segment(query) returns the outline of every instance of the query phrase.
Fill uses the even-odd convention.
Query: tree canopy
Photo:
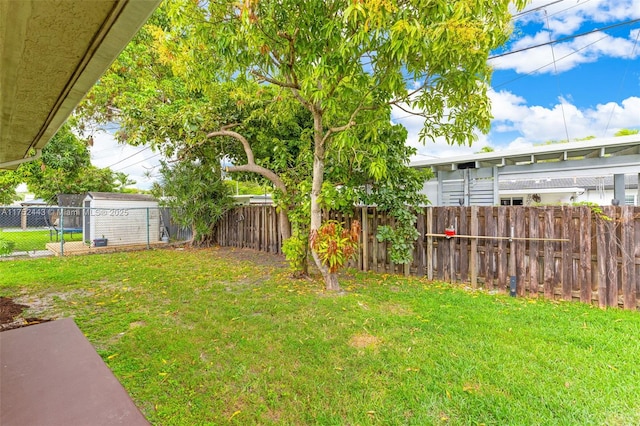
[[[116,111],[124,123],[122,137],[133,144],[148,141],[164,146],[167,153],[180,155],[182,148],[201,144],[210,138],[219,139],[218,147],[236,147],[220,154],[234,152],[246,163],[233,163],[236,171],[261,173],[281,189],[283,196],[290,196],[286,178],[273,169],[285,165],[282,175],[295,168],[300,173],[293,186],[301,196],[296,205],[308,205],[309,234],[312,238],[322,225],[321,209],[340,198],[327,195],[338,190],[339,174],[366,165],[364,180],[389,183],[387,194],[409,187],[396,174],[395,164],[406,165],[410,149],[390,149],[389,135],[399,134],[390,123],[390,110],[395,107],[425,119],[420,135],[423,142],[441,137],[453,144],[471,143],[475,130],[487,131],[491,120],[487,91],[491,70],[487,63],[488,53],[507,40],[510,29],[509,0],[480,0],[456,2],[445,0],[416,1],[278,0],[196,2],[184,0],[168,0],[132,46],[126,50],[90,100],[88,110],[99,104],[104,118]],[[340,289],[335,274],[313,253],[329,289]],[[262,120],[272,125],[263,137],[253,124]],[[282,130],[291,134],[290,143],[280,152]],[[133,69],[140,73],[136,79],[127,79]],[[515,5],[522,7],[525,1],[518,0]],[[266,173],[273,172],[281,182]]]
[[[43,150],[41,158],[35,161],[22,164],[14,173],[14,179],[18,182],[25,182],[29,190],[36,196],[52,203],[57,203],[57,193],[78,194],[93,191],[111,192],[120,189],[124,185],[133,183],[124,173],[114,173],[108,168],[98,168],[92,165],[90,159],[90,153],[86,142],[79,139],[71,130],[70,124],[65,124],[56,134]]]

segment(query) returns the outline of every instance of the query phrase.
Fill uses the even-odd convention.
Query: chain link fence
[[[171,209],[154,207],[91,208],[85,207],[39,207],[35,206],[21,207],[0,207],[0,257],[35,257],[51,255],[62,255],[160,247],[169,243],[183,242],[191,239],[191,230],[180,227],[172,219]]]

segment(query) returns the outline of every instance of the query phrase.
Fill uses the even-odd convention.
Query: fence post
[[[362,226],[361,230],[362,236],[362,255],[361,259],[362,261],[361,270],[366,271],[370,268],[368,268],[369,258],[368,254],[369,248],[369,235],[368,212],[368,206],[364,205],[361,209],[361,222]]]
[[[60,233],[60,256],[64,256],[64,207],[60,207],[59,229],[59,231],[55,231]]]
[[[151,248],[150,247],[150,220],[149,207],[147,207],[146,210],[146,216],[147,234],[147,249]]]
[[[433,237],[428,235],[427,240],[427,251],[426,255],[427,271],[427,277],[429,280],[433,280]],[[433,233],[433,207],[427,207],[426,210],[427,221],[426,228],[427,233],[429,234]]]
[[[635,227],[633,214],[634,207],[626,206],[622,207],[621,224],[621,244],[620,244],[622,260],[622,271],[621,275],[623,295],[623,305],[625,309],[636,309],[637,305],[635,259]]]

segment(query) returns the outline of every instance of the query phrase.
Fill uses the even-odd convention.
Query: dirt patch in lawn
[[[249,261],[262,266],[266,266],[284,268],[288,267],[288,264],[284,256],[272,253],[268,253],[248,248],[240,248],[216,246],[211,250],[217,257],[226,258],[233,261]]]
[[[18,318],[25,309],[29,308],[29,306],[17,303],[13,299],[0,296],[0,332],[8,330],[51,321],[51,319],[35,318],[37,317]]]
[[[375,336],[365,333],[360,334],[356,334],[351,338],[349,343],[352,347],[360,349],[364,348],[371,349],[377,349],[381,342],[381,340]]]

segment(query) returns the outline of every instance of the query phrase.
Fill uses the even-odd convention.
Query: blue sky
[[[640,0],[534,0],[514,20],[514,32],[508,43],[493,54],[509,52],[562,39],[566,40],[494,59],[490,63],[494,68],[491,95],[493,116],[492,129],[488,135],[478,135],[478,140],[470,147],[451,147],[442,141],[419,143],[417,135],[422,123],[419,118],[403,118],[408,114],[398,110],[393,113],[409,131],[408,143],[416,147],[420,154],[414,158],[446,157],[473,153],[488,145],[497,150],[526,147],[551,140],[579,139],[589,136],[610,137],[621,128],[640,129],[640,21],[573,38],[580,34],[640,19]],[[147,170],[157,172],[158,156],[148,149],[115,144],[109,134],[96,135],[92,157],[94,164],[127,173],[139,183],[135,186],[146,188],[152,182],[143,174]]]
[[[479,140],[470,147],[450,147],[441,141],[422,144],[417,141],[420,119],[399,119],[410,131],[410,143],[418,148],[420,154],[416,159],[425,159],[429,156],[445,157],[473,153],[488,145],[497,150],[525,147],[551,140],[567,140],[575,140],[589,136],[610,137],[621,128],[640,129],[640,21],[624,25],[619,24],[640,19],[640,0],[534,0],[514,20],[514,31],[508,43],[493,54],[511,52],[561,39],[566,40],[494,59],[490,61],[494,69],[491,92],[493,120],[489,135],[478,135]],[[578,37],[573,36],[615,25],[619,26]],[[397,118],[407,115],[398,111]]]

